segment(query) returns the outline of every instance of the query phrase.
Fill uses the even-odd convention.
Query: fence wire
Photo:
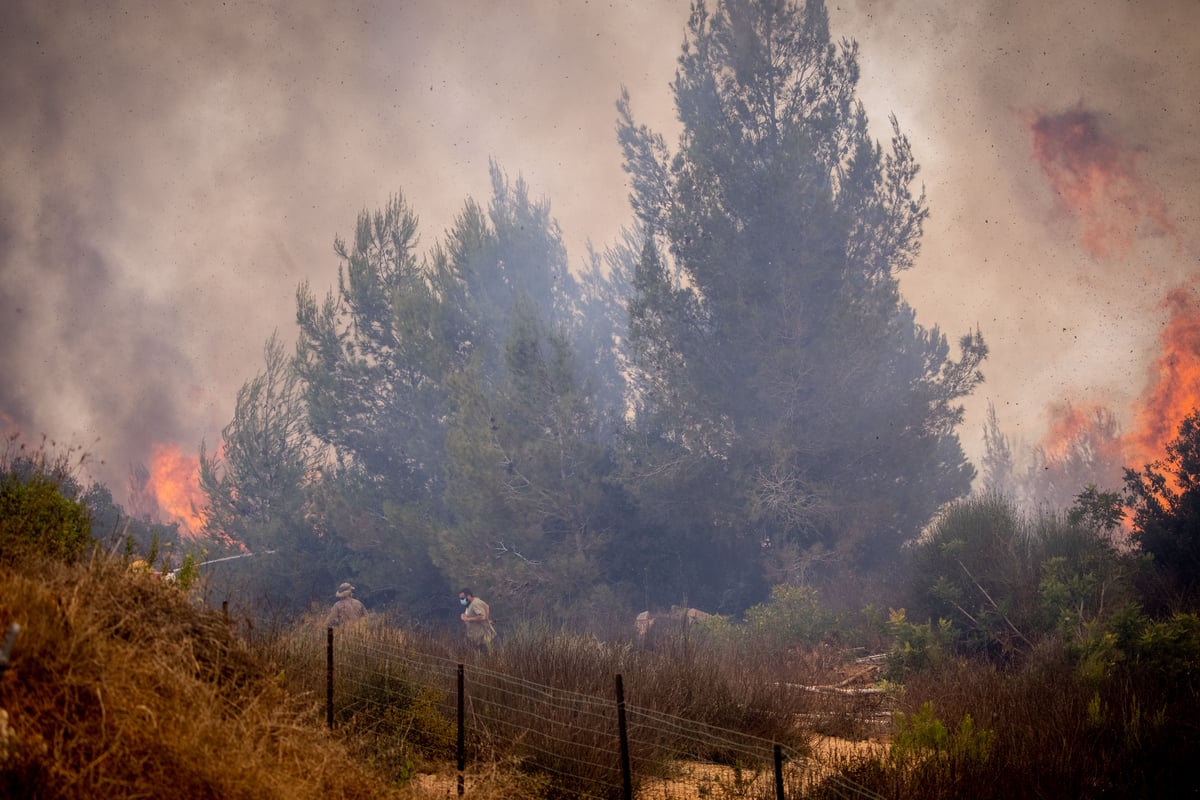
[[[477,665],[464,665],[465,730],[472,763],[507,761],[526,771],[541,773],[555,785],[555,796],[583,800],[614,800],[623,796],[617,701],[614,696],[601,697],[546,685]],[[626,703],[624,707],[634,797],[640,800],[682,800],[686,798],[776,800],[775,743],[750,734]],[[337,718],[371,729],[393,724],[399,709],[410,708],[419,696],[436,708],[446,724],[441,745],[451,747],[456,711],[459,661],[419,651],[406,644],[402,636],[387,637],[352,631],[338,632],[334,649],[334,711]],[[790,800],[806,797],[819,786],[822,799],[873,800],[881,796],[840,776],[835,769],[781,745],[784,796]],[[299,685],[323,686],[326,677],[325,642],[313,638],[311,642],[290,642],[274,656],[301,673],[292,676]]]

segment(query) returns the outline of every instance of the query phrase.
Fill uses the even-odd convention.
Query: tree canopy
[[[962,336],[956,356],[939,328],[922,327],[900,293],[897,275],[915,264],[927,211],[912,150],[894,118],[887,149],[872,139],[857,91],[857,46],[831,40],[824,4],[758,0],[694,3],[673,89],[682,131],[675,147],[634,120],[630,96],[619,97],[617,134],[630,180],[634,223],[604,255],[589,251],[581,268],[572,269],[549,203],[491,164],[491,197],[485,206],[470,198],[442,238],[422,250],[417,215],[401,195],[358,217],[352,237],[335,239],[338,284],[320,300],[306,283],[297,289],[298,340],[287,383],[277,350],[268,349],[268,370],[244,389],[226,438],[226,473],[206,472],[217,516],[244,507],[255,515],[273,490],[249,469],[277,439],[287,497],[302,501],[304,534],[346,556],[339,566],[364,585],[396,588],[410,608],[434,608],[451,586],[468,582],[494,600],[533,612],[567,614],[578,607],[641,608],[677,603],[736,613],[768,597],[772,584],[803,584],[828,563],[844,569],[881,568],[947,502],[968,492],[974,472],[959,444],[960,401],[979,384],[986,348],[978,331]],[[319,453],[321,466],[299,480],[296,469]],[[285,394],[286,416],[266,415]]]
[[[1192,607],[1200,591],[1200,410],[1193,410],[1181,423],[1176,437],[1168,445],[1165,457],[1144,466],[1142,470],[1126,469],[1126,503],[1131,510],[1132,537],[1142,550],[1151,555],[1163,582],[1159,588],[1157,601],[1164,607],[1179,604]]]
[[[646,494],[684,496],[705,506],[688,517],[688,525],[704,525],[715,540],[749,539],[788,560],[818,544],[861,566],[882,565],[927,522],[939,506],[968,492],[974,473],[955,432],[963,417],[959,401],[979,384],[986,348],[978,332],[963,335],[956,360],[940,330],[923,328],[899,292],[896,274],[914,264],[928,211],[923,196],[912,191],[918,167],[895,118],[887,152],[869,137],[866,114],[855,96],[859,76],[856,44],[831,42],[824,3],[730,0],[709,7],[694,3],[673,89],[682,131],[673,151],[662,137],[635,123],[628,95],[619,102],[619,134],[633,190],[632,205],[649,234],[630,303],[630,341],[636,373],[638,421],[647,460],[664,479],[647,487]]]

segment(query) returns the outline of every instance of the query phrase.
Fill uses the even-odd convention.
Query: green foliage
[[[364,696],[363,702],[378,702],[385,711],[371,724],[371,733],[379,746],[373,752],[375,765],[379,765],[381,759],[400,764],[402,773],[412,777],[414,760],[423,763],[449,760],[454,754],[455,730],[454,725],[445,712],[447,701],[437,689],[411,682],[384,687],[376,697]],[[361,730],[367,721],[359,719],[355,727]]]
[[[0,464],[0,559],[13,563],[29,558],[46,557],[67,562],[76,561],[92,542],[90,514],[86,505],[70,496],[77,493],[77,485],[70,475],[69,452],[50,458],[43,449],[27,451],[24,445],[14,447],[15,440],[10,438]]]
[[[379,212],[359,214],[352,240],[336,239],[334,249],[339,258],[338,289],[319,303],[306,284],[297,289],[298,342],[293,366],[298,376],[307,429],[332,459],[314,476],[306,475],[310,500],[304,525],[291,526],[292,548],[308,553],[310,564],[326,571],[290,581],[294,586],[333,585],[350,576],[363,585],[393,588],[406,606],[423,610],[436,590],[446,590],[428,555],[443,486],[445,420],[448,392],[443,379],[465,361],[464,343],[474,336],[455,301],[461,298],[444,254],[433,266],[423,265],[417,254],[417,217],[401,196],[395,196]]]
[[[949,738],[944,725],[934,714],[934,703],[925,703],[916,714],[907,715],[900,711],[896,711],[893,723],[897,729],[892,742],[892,753],[897,757],[904,758],[915,752],[923,754],[925,751],[942,752],[946,751]]]
[[[838,622],[834,614],[822,606],[817,590],[811,587],[780,585],[772,588],[771,601],[748,608],[743,617],[742,632],[758,646],[780,651],[800,645],[814,645],[836,630]]]
[[[184,556],[181,566],[176,570],[172,574],[175,581],[182,591],[186,592],[191,590],[196,584],[200,576],[199,566],[195,556],[190,553]]]
[[[908,620],[904,609],[889,611],[889,627],[892,637],[892,644],[887,656],[887,676],[889,680],[903,681],[906,676],[916,672],[928,670],[938,666],[953,650],[955,642],[955,633],[949,620],[939,619],[936,626],[929,622],[913,623]]]
[[[24,478],[8,473],[0,479],[0,550],[8,559],[31,555],[42,555],[70,562],[78,558],[91,541],[88,511],[84,505],[64,497],[55,482],[45,476],[37,475]]]
[[[984,764],[989,758],[996,739],[995,730],[977,729],[970,713],[964,716],[955,732],[950,734],[944,724],[935,717],[932,701],[923,704],[918,712],[907,715],[899,711],[894,714],[895,733],[890,748],[891,757],[902,762],[917,762],[931,757],[944,758],[970,763]]]
[[[305,489],[320,463],[314,443],[309,437],[298,381],[276,334],[264,346],[264,369],[238,391],[233,420],[223,429],[217,457],[208,458],[202,444],[200,462],[200,484],[208,499],[205,532],[218,540],[230,540],[244,544],[252,550],[270,549],[304,532]]]
[[[637,433],[630,447],[640,501],[663,516],[655,520],[684,572],[703,570],[689,564],[721,556],[738,583],[739,594],[722,599],[730,606],[751,604],[765,587],[750,576],[760,543],[823,545],[857,568],[885,566],[943,503],[967,493],[974,473],[954,433],[963,416],[959,401],[979,384],[986,348],[978,332],[962,337],[957,360],[940,330],[923,328],[898,293],[897,273],[913,265],[928,210],[913,187],[918,169],[908,142],[892,119],[891,145],[886,151],[869,137],[865,113],[855,98],[859,74],[855,44],[831,40],[825,4],[757,1],[694,6],[673,89],[682,131],[674,153],[662,137],[635,123],[628,95],[619,101],[619,136],[633,191],[632,203],[648,239],[633,276],[629,334]],[[655,582],[668,579],[666,557]]]
[[[501,377],[487,387],[480,369],[470,369],[454,379],[456,414],[449,420],[447,502],[455,523],[442,532],[435,545],[438,563],[461,583],[492,587],[488,599],[504,606],[570,617],[589,610],[593,588],[618,583],[623,575],[615,567],[611,549],[617,534],[625,529],[630,503],[617,478],[610,448],[597,435],[600,424],[565,331],[546,327],[528,302],[517,302],[505,348],[505,368]]]
[[[585,296],[568,266],[559,230],[546,201],[532,199],[523,180],[512,181],[492,163],[492,197],[486,209],[469,200],[444,239],[423,258],[416,253],[416,214],[398,197],[377,213],[360,215],[353,240],[336,242],[340,260],[338,291],[319,303],[306,285],[297,294],[300,334],[295,362],[311,432],[333,458],[312,493],[311,515],[320,538],[345,542],[347,567],[379,586],[391,574],[406,608],[419,609],[450,584],[473,583],[506,608],[552,611],[561,597],[586,597],[593,587],[616,579],[607,551],[615,531],[633,531],[610,449],[614,424],[601,415],[585,366],[609,370],[594,385],[605,387],[607,408],[625,410],[610,394],[622,383],[612,351],[620,297]],[[604,352],[577,358],[575,335]],[[591,275],[587,288],[620,286]],[[580,320],[583,309],[604,319]]]
[[[1076,660],[1078,672],[1083,679],[1094,684],[1110,676],[1118,664],[1124,659],[1125,655],[1117,645],[1117,636],[1097,625],[1091,626],[1085,637],[1074,641],[1071,650]]]
[[[1200,617],[1193,613],[1177,614],[1166,620],[1147,625],[1136,647],[1138,670],[1162,687],[1175,687],[1193,693],[1200,689]]]
[[[1038,593],[1045,613],[1045,631],[1055,630],[1077,661],[1080,674],[1094,683],[1105,677],[1131,653],[1137,630],[1144,624],[1139,605],[1131,601],[1127,577],[1119,568],[1120,562],[1114,553],[1098,559],[1093,552],[1070,558],[1060,555],[1053,556],[1043,563]]]
[[[1068,522],[1074,525],[1105,531],[1115,531],[1120,525],[1124,517],[1124,505],[1120,493],[1102,491],[1094,484],[1088,484],[1076,497],[1075,503],[1068,512]]]
[[[1167,453],[1164,458],[1146,465],[1143,470],[1126,469],[1125,501],[1132,511],[1132,537],[1142,550],[1152,556],[1155,568],[1164,579],[1165,585],[1152,600],[1157,612],[1178,604],[1193,605],[1200,594],[1200,409],[1187,416],[1180,425],[1177,437],[1167,445]]]
[[[952,619],[962,634],[959,644],[966,652],[981,652],[1002,663],[1029,653],[1039,636],[1061,635],[1082,659],[1091,659],[1095,668],[1112,661],[1105,640],[1114,624],[1119,624],[1134,600],[1135,561],[1114,547],[1107,515],[1081,514],[1066,518],[1046,512],[1024,516],[1007,497],[987,493],[949,506],[931,527],[926,537],[911,549],[909,565],[911,586],[910,611],[915,617]]]
[[[297,290],[299,334],[295,364],[300,379],[311,432],[346,462],[384,485],[393,496],[407,500],[419,494],[436,478],[440,457],[440,430],[434,421],[446,395],[439,385],[441,375],[429,373],[440,366],[438,340],[406,335],[415,318],[437,323],[432,311],[437,305],[431,285],[416,256],[417,217],[401,196],[396,196],[380,212],[359,214],[352,241],[335,240],[335,251],[340,259],[337,294],[329,293],[321,304],[305,284]],[[443,325],[435,324],[426,335],[441,336]]]
[[[998,495],[983,495],[952,504],[938,517],[925,537],[911,551],[909,565],[913,591],[910,610],[914,617],[953,620],[962,632],[961,644],[968,650],[989,651],[1002,658],[1027,645],[1025,627],[1036,598],[1037,562],[1030,549],[1036,536],[1028,520],[1022,519],[1012,504]]]
[[[342,539],[322,528],[315,500],[324,477],[319,445],[310,433],[298,375],[276,334],[265,343],[263,370],[239,389],[233,419],[223,428],[217,453],[210,457],[203,442],[200,451],[200,486],[208,499],[204,530],[208,537],[236,555],[242,547],[254,554],[256,561],[227,565],[217,574],[215,583],[222,588],[235,586],[262,605],[299,612],[313,602],[314,587],[330,588],[345,577],[335,569],[347,559]]]

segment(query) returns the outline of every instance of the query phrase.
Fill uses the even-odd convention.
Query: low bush
[[[1200,648],[1189,642],[1189,621],[1163,627],[1151,626],[1134,654],[1099,674],[1081,664],[1076,646],[1054,637],[1041,640],[1017,668],[1000,669],[984,658],[952,658],[909,674],[897,694],[901,709],[894,719],[890,751],[843,760],[837,776],[885,796],[944,798],[1076,797],[1087,798],[1173,796],[1176,786],[1198,784],[1200,769],[1193,756],[1195,720],[1200,711],[1200,697],[1186,675],[1196,673]],[[813,797],[841,797],[836,781],[813,792]]]
[[[0,560],[12,565],[28,558],[46,557],[67,562],[77,561],[92,541],[89,512],[85,505],[63,495],[54,476],[36,462],[28,462],[24,470],[13,464],[0,466]]]

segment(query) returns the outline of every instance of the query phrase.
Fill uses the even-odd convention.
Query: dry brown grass
[[[272,658],[271,647],[250,649],[237,634],[237,626],[155,575],[128,572],[119,561],[98,559],[74,566],[48,562],[0,569],[0,627],[16,621],[21,626],[10,668],[0,680],[0,797],[79,798],[402,798],[424,800],[457,796],[457,778],[446,748],[441,714],[418,694],[396,694],[407,678],[398,664],[385,669],[378,654],[404,649],[404,635],[383,620],[369,620],[339,637],[340,652],[357,647],[373,659],[352,682],[355,660],[342,653],[340,694],[351,685],[388,696],[387,713],[370,725],[372,703],[340,720],[335,733],[326,731],[322,687],[302,685],[299,662],[324,663],[323,630],[311,619]],[[757,732],[779,734],[777,717],[744,710],[787,706],[789,718],[810,705],[791,709],[796,697],[750,691],[752,685],[782,686],[777,673],[742,656],[736,674],[700,657],[704,650],[665,641],[658,650],[642,652],[556,636],[524,644],[520,636],[489,661],[492,667],[532,670],[538,678],[586,691],[593,683],[608,690],[613,671],[626,670],[631,686],[669,706],[665,711],[715,714],[711,722],[747,724]],[[466,790],[474,800],[572,796],[572,788],[500,747],[486,759],[472,760],[464,777]],[[689,763],[641,783],[646,797],[737,796],[760,793],[769,776],[730,764]],[[685,697],[659,689],[678,686],[684,675],[701,679]],[[409,717],[391,719],[400,695]],[[735,707],[744,709],[735,720],[725,719]]]
[[[0,796],[55,798],[371,798],[408,796],[350,756],[345,745],[325,731],[313,705],[289,696],[266,664],[248,651],[219,612],[200,610],[183,592],[153,575],[128,573],[119,562],[99,559],[76,567],[50,562],[0,570],[0,623],[21,625],[9,668],[0,680],[0,709],[7,714],[7,730],[0,745]]]

